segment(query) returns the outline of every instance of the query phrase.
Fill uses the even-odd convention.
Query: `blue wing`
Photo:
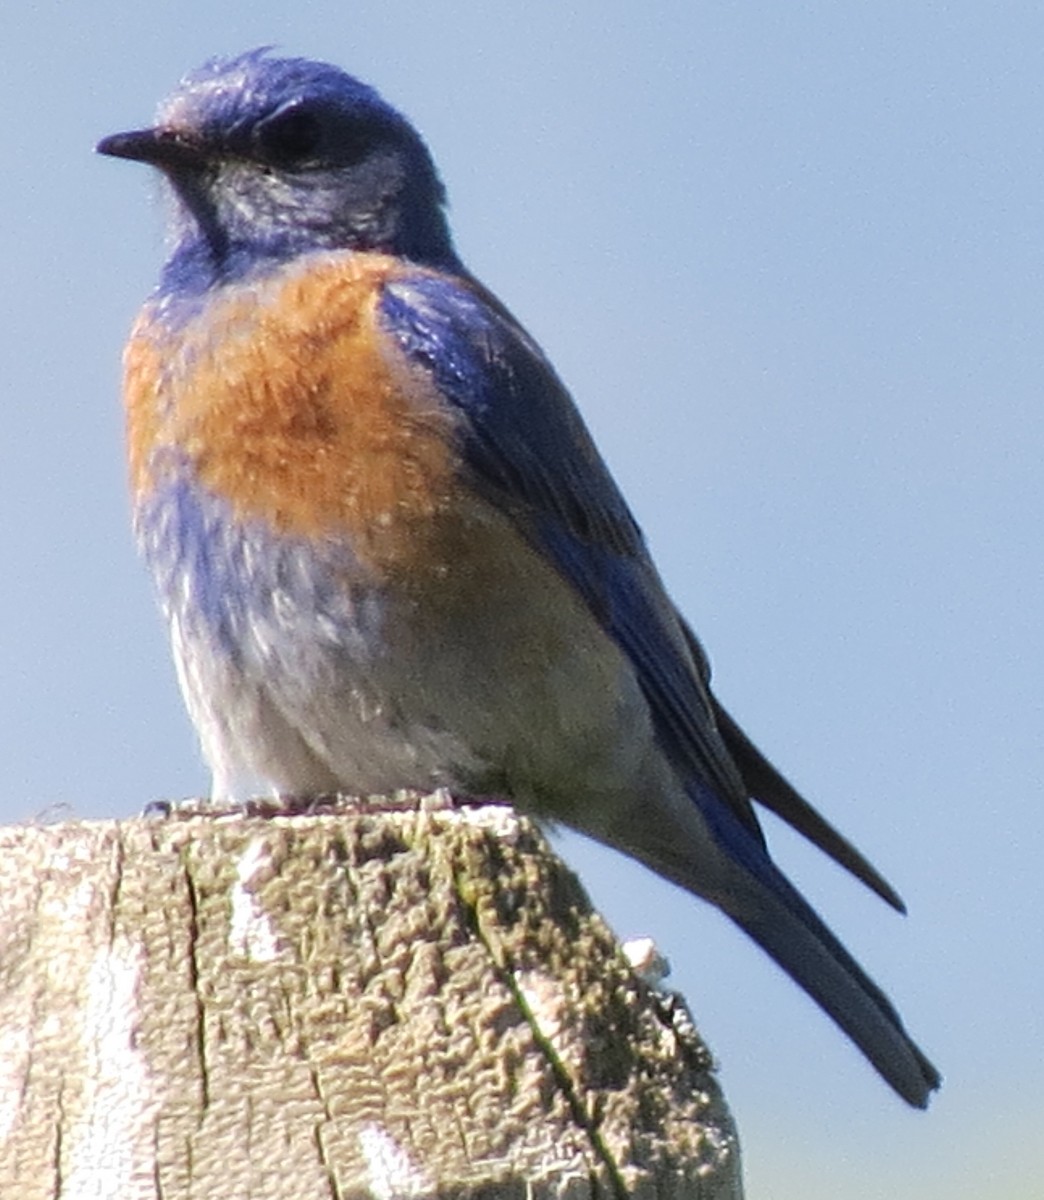
[[[521,532],[577,589],[598,621],[634,662],[660,741],[685,778],[704,779],[753,833],[761,834],[742,781],[715,728],[709,692],[694,663],[684,633],[646,551],[642,535],[591,440],[572,401],[539,350],[492,298],[443,277],[423,275],[387,286],[382,306],[384,318],[408,357],[426,366],[443,396],[466,414],[464,453],[476,487],[513,515]]]
[[[758,751],[710,693],[710,669],[702,647],[669,602],[636,523],[598,453],[570,396],[537,346],[492,295],[473,282],[421,272],[386,286],[382,301],[382,319],[406,355],[429,371],[441,393],[466,415],[465,455],[477,489],[495,496],[498,506],[512,513],[522,533],[578,589],[594,616],[633,661],[661,743],[683,778],[699,780],[764,845],[750,798],[758,799],[899,910],[904,906],[895,892],[865,858],[797,793]]]

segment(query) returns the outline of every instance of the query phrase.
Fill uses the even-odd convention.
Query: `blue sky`
[[[541,3],[226,3],[96,0],[90,6],[38,3],[4,15],[1,230],[5,268],[0,356],[8,397],[0,446],[0,629],[0,737],[7,776],[0,816],[12,822],[64,804],[81,816],[130,815],[150,799],[199,793],[206,785],[147,583],[127,531],[118,389],[120,344],[162,260],[162,213],[146,171],[91,155],[100,135],[142,124],[181,74],[210,55],[268,43],[337,62],[380,87],[427,135],[450,191],[452,221],[463,258],[531,328],[566,378],[647,534],[672,594],[710,649],[719,693],[767,754],[885,871],[911,907],[904,921],[773,824],[774,853],[891,995],[947,1080],[928,1115],[906,1110],[800,992],[718,915],[621,859],[566,836],[559,844],[617,931],[655,936],[716,1055],[743,1140],[749,1197],[1021,1200],[1039,1192],[1044,1085],[1042,626],[1044,179],[1044,9],[1028,4]]]

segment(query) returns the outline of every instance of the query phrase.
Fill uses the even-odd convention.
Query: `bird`
[[[904,903],[881,875],[765,758],[713,694],[708,656],[667,593],[639,528],[563,383],[534,339],[458,258],[448,225],[445,189],[427,145],[412,123],[370,86],[331,64],[280,55],[268,47],[210,60],[184,77],[148,127],[104,137],[97,152],[157,167],[170,197],[170,253],[126,345],[123,382],[134,531],[168,623],[179,684],[212,776],[212,796],[238,803],[253,795],[388,794],[403,788],[505,798],[542,821],[565,824],[629,856],[723,912],[770,955],[843,1030],[902,1099],[922,1109],[942,1080],[887,998],[772,859],[754,805],[770,809],[900,912]]]

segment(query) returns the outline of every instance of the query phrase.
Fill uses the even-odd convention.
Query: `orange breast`
[[[263,521],[276,532],[309,537],[348,536],[357,555],[387,566],[421,551],[419,531],[452,508],[458,456],[455,447],[456,417],[423,374],[405,362],[378,323],[380,288],[403,268],[385,256],[344,256],[321,265],[292,266],[263,284],[229,289],[174,335],[145,313],[133,333],[124,361],[131,480],[137,495],[152,490],[172,449],[207,489],[228,501],[237,518]]]

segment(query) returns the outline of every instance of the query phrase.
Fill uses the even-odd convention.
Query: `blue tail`
[[[695,839],[692,823],[679,814],[687,830],[665,828],[662,822],[646,822],[645,835],[625,847],[627,851],[691,892],[716,904],[781,966],[846,1033],[894,1090],[911,1105],[924,1108],[942,1078],[937,1070],[908,1035],[895,1008],[808,903],[770,859],[762,843],[715,797],[706,795],[698,785],[690,789],[703,822]],[[713,857],[707,855],[707,832],[715,845]]]

